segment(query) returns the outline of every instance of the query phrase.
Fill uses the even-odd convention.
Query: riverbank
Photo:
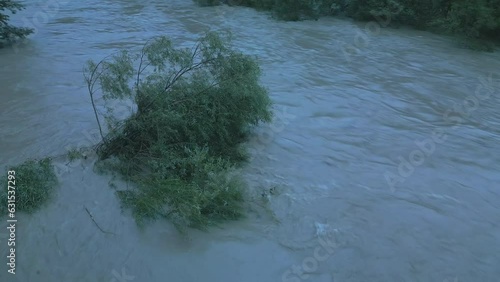
[[[492,0],[455,1],[409,0],[318,0],[314,1],[294,0],[238,0],[230,1],[208,0],[193,0],[201,6],[215,6],[224,4],[250,7],[263,11],[268,11],[277,19],[288,21],[297,21],[311,19],[316,19],[326,16],[334,16],[347,17],[361,22],[376,21],[383,27],[398,27],[403,25],[421,30],[425,30],[440,34],[455,36],[461,46],[471,49],[482,51],[493,51],[500,44],[500,0]]]

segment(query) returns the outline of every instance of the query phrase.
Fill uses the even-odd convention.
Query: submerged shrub
[[[137,184],[138,189],[118,192],[124,204],[131,207],[139,222],[149,218],[168,217],[181,229],[186,226],[202,228],[223,219],[235,219],[241,216],[241,206],[243,199],[243,182],[233,173],[234,167],[246,159],[246,153],[242,145],[254,125],[271,120],[271,102],[266,89],[259,84],[260,69],[255,59],[233,49],[228,36],[209,32],[192,48],[174,48],[173,43],[166,37],[155,38],[146,43],[139,55],[133,56],[126,52],[99,63],[89,62],[86,75],[93,103],[95,83],[101,87],[104,100],[131,99],[136,105],[136,111],[129,117],[122,121],[113,116],[113,109],[109,107],[106,117],[108,132],[97,152],[103,161],[110,157],[116,157],[112,167],[123,176]]]
[[[23,211],[29,213],[33,212],[40,208],[43,204],[47,202],[51,196],[55,186],[57,185],[57,178],[55,174],[53,166],[49,158],[38,160],[30,160],[20,165],[7,169],[10,171],[15,171],[13,182],[8,183],[9,186],[15,187],[15,190],[10,189],[16,193],[8,196],[15,195],[15,207],[16,211]],[[2,203],[0,209],[2,214],[6,213],[8,205],[7,204],[7,187],[8,189],[7,182],[0,194]]]

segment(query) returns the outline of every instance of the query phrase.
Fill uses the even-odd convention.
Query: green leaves
[[[126,205],[131,207],[139,222],[166,216],[181,230],[188,226],[204,228],[220,220],[242,217],[243,188],[244,184],[233,172],[233,167],[245,159],[246,153],[241,146],[251,126],[271,120],[271,101],[266,90],[259,83],[261,71],[255,59],[234,50],[230,45],[230,34],[208,33],[199,39],[193,48],[175,48],[173,42],[165,37],[156,37],[147,42],[136,57],[124,52],[98,63],[90,62],[85,73],[92,98],[99,85],[104,99],[129,99],[137,104],[137,111],[119,127],[113,116],[113,109],[109,109],[106,118],[110,123],[110,134],[100,148],[99,154],[103,159],[115,155],[120,163],[113,167],[126,178],[132,180],[138,185],[136,190],[121,192],[120,196]]]
[[[476,0],[474,1],[458,1],[453,3],[448,16],[448,23],[450,28],[457,33],[463,33],[469,37],[478,38],[482,36],[487,31],[491,31],[495,30],[500,33],[500,1],[494,0]]]
[[[9,19],[10,17],[2,11],[8,11],[13,14],[20,10],[24,9],[24,5],[21,4],[16,1],[8,0],[0,0],[0,47],[2,47],[5,42],[9,43],[17,39],[22,39],[34,32],[33,29],[19,27],[15,27],[8,24]]]
[[[5,10],[9,11],[14,14],[18,11],[22,10],[24,9],[24,5],[21,4],[16,1],[10,0],[0,0],[0,11],[5,11]]]
[[[16,210],[32,213],[42,207],[50,198],[54,189],[58,182],[50,159],[48,158],[37,160],[29,160],[17,166],[8,169],[15,171],[15,181],[10,185],[15,186]],[[0,192],[1,205],[0,210],[1,213],[5,213],[7,206],[7,188],[5,185]]]
[[[104,95],[104,99],[123,99],[132,97],[131,80],[135,72],[132,64],[132,60],[127,51],[123,51],[118,55],[113,56],[114,62],[102,62],[102,73],[99,78],[102,89]]]

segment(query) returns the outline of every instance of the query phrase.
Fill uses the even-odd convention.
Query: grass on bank
[[[29,213],[33,213],[46,203],[51,197],[54,189],[58,182],[54,170],[53,166],[49,158],[45,158],[38,160],[29,160],[20,165],[8,168],[8,171],[15,171],[15,179],[11,179],[15,182],[5,183],[1,193],[1,202],[0,211],[2,214],[6,214],[8,205],[7,204],[8,200],[7,196],[11,196],[13,194],[7,192],[8,186],[15,187],[15,195],[15,207],[16,211],[21,211]]]
[[[183,232],[187,226],[202,229],[225,220],[234,220],[243,216],[245,184],[237,172],[237,167],[245,161],[247,156],[243,143],[251,132],[252,127],[271,120],[271,102],[266,89],[259,84],[261,72],[256,59],[233,49],[229,35],[211,32],[200,38],[193,48],[176,48],[171,40],[166,37],[153,38],[145,44],[142,50],[134,55],[124,52],[99,62],[89,62],[85,75],[98,124],[102,131],[101,122],[95,106],[96,95],[100,93],[106,102],[130,100],[136,104],[136,112],[123,121],[113,116],[113,108],[109,108],[105,116],[107,132],[97,150],[100,160],[98,166],[116,173],[126,180],[135,184],[134,188],[117,192],[125,207],[129,207],[139,223],[160,218],[168,218]]]

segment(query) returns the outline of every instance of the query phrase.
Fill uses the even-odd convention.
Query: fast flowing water
[[[500,110],[500,53],[478,53],[457,48],[450,39],[424,32],[401,29],[377,29],[377,24],[365,25],[332,18],[294,23],[276,21],[254,10],[240,7],[199,8],[190,1],[138,1],[134,0],[62,1],[27,1],[28,9],[14,17],[15,23],[34,23],[37,30],[26,45],[0,50],[0,158],[2,165],[15,165],[28,158],[63,155],[69,148],[92,145],[97,130],[82,74],[83,65],[89,59],[99,60],[120,49],[134,50],[152,36],[167,35],[179,44],[188,45],[208,30],[232,30],[236,47],[245,53],[258,56],[263,72],[262,82],[269,90],[275,105],[276,120],[272,125],[260,127],[248,145],[254,157],[243,172],[248,180],[251,200],[268,209],[249,208],[247,219],[206,233],[191,231],[189,241],[183,240],[168,222],[157,222],[140,231],[128,212],[122,212],[113,190],[107,185],[110,178],[92,172],[93,158],[68,164],[64,158],[54,158],[60,181],[55,198],[44,208],[32,216],[18,214],[16,275],[7,274],[7,244],[6,217],[1,222],[1,281],[41,282],[78,281],[316,281],[320,282],[369,281],[498,281],[500,274]],[[96,223],[111,234],[100,232],[85,209],[91,212]],[[275,186],[275,193],[259,194]]]

